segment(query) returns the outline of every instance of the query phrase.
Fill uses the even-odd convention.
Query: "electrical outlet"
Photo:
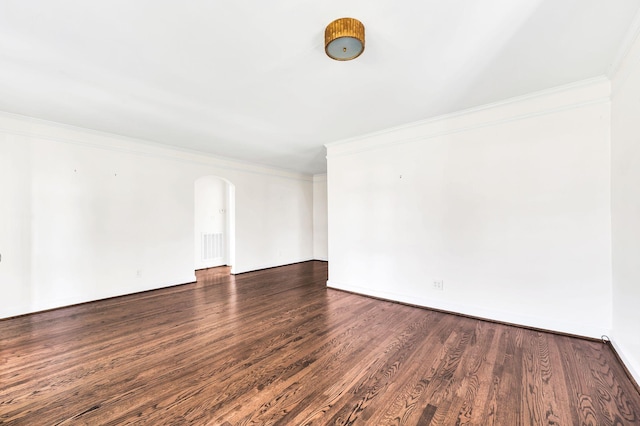
[[[138,278],[141,278],[142,276],[142,270],[137,270],[136,274]]]
[[[444,285],[443,280],[434,280],[433,282],[433,286],[434,290],[443,291],[444,289]]]

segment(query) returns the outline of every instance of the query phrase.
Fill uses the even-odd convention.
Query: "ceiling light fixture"
[[[340,61],[346,61],[354,59],[360,55],[363,51],[365,46],[364,25],[359,20],[352,18],[340,18],[330,23],[325,30],[325,52],[332,59]]]

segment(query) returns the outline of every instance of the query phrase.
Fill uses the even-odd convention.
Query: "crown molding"
[[[208,166],[229,170],[311,182],[314,179],[312,175],[280,169],[248,162],[213,155],[203,152],[175,147],[152,141],[99,131],[2,111],[0,111],[0,132],[20,136],[47,140],[140,156],[164,159]]]
[[[640,37],[640,8],[636,13],[629,28],[626,32],[622,42],[618,49],[614,58],[608,69],[606,74],[609,79],[613,79],[615,75],[619,72],[624,61],[628,56],[634,44]]]
[[[610,69],[612,84],[612,89],[611,98],[614,99],[623,91],[629,78],[637,74],[640,64],[640,10],[634,19],[634,23],[629,30],[625,42],[621,48],[619,54],[616,59],[616,65]]]
[[[604,75],[544,90],[483,105],[406,124],[359,136],[325,144],[328,151],[328,158],[368,151],[380,147],[418,141],[479,128],[498,125],[533,117],[551,114],[566,110],[578,108],[610,101],[611,81]],[[557,98],[572,92],[577,95],[569,100]],[[535,105],[536,100],[548,105]]]

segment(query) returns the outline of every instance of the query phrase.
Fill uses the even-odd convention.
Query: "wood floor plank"
[[[364,297],[326,288],[327,263],[309,262],[233,276],[226,267],[197,271],[198,282],[0,321],[0,424],[21,425],[257,425],[640,425],[640,396],[607,344],[473,319]]]

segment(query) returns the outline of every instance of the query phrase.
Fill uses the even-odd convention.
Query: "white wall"
[[[327,174],[318,174],[313,176],[313,251],[314,259],[328,261],[328,232],[327,217],[328,213],[327,206]]]
[[[640,38],[636,32],[635,41],[613,78],[612,85],[612,239],[613,261],[613,329],[612,342],[639,384],[640,382]]]
[[[233,183],[236,189],[236,273],[313,259],[313,186],[312,177],[175,150],[121,137],[3,114],[0,118],[0,255],[0,318],[76,303],[194,281],[194,183],[197,178],[208,175],[219,176]]]
[[[359,138],[328,145],[329,286],[370,295],[514,323],[595,337],[611,332],[610,153],[610,82],[601,78]],[[444,280],[444,292],[434,289],[433,280]]]
[[[31,298],[32,291],[31,284],[31,258],[30,253],[31,231],[30,223],[31,209],[31,195],[29,189],[31,185],[30,160],[30,144],[16,142],[14,137],[0,133],[0,285],[0,304],[6,305],[2,312]]]

